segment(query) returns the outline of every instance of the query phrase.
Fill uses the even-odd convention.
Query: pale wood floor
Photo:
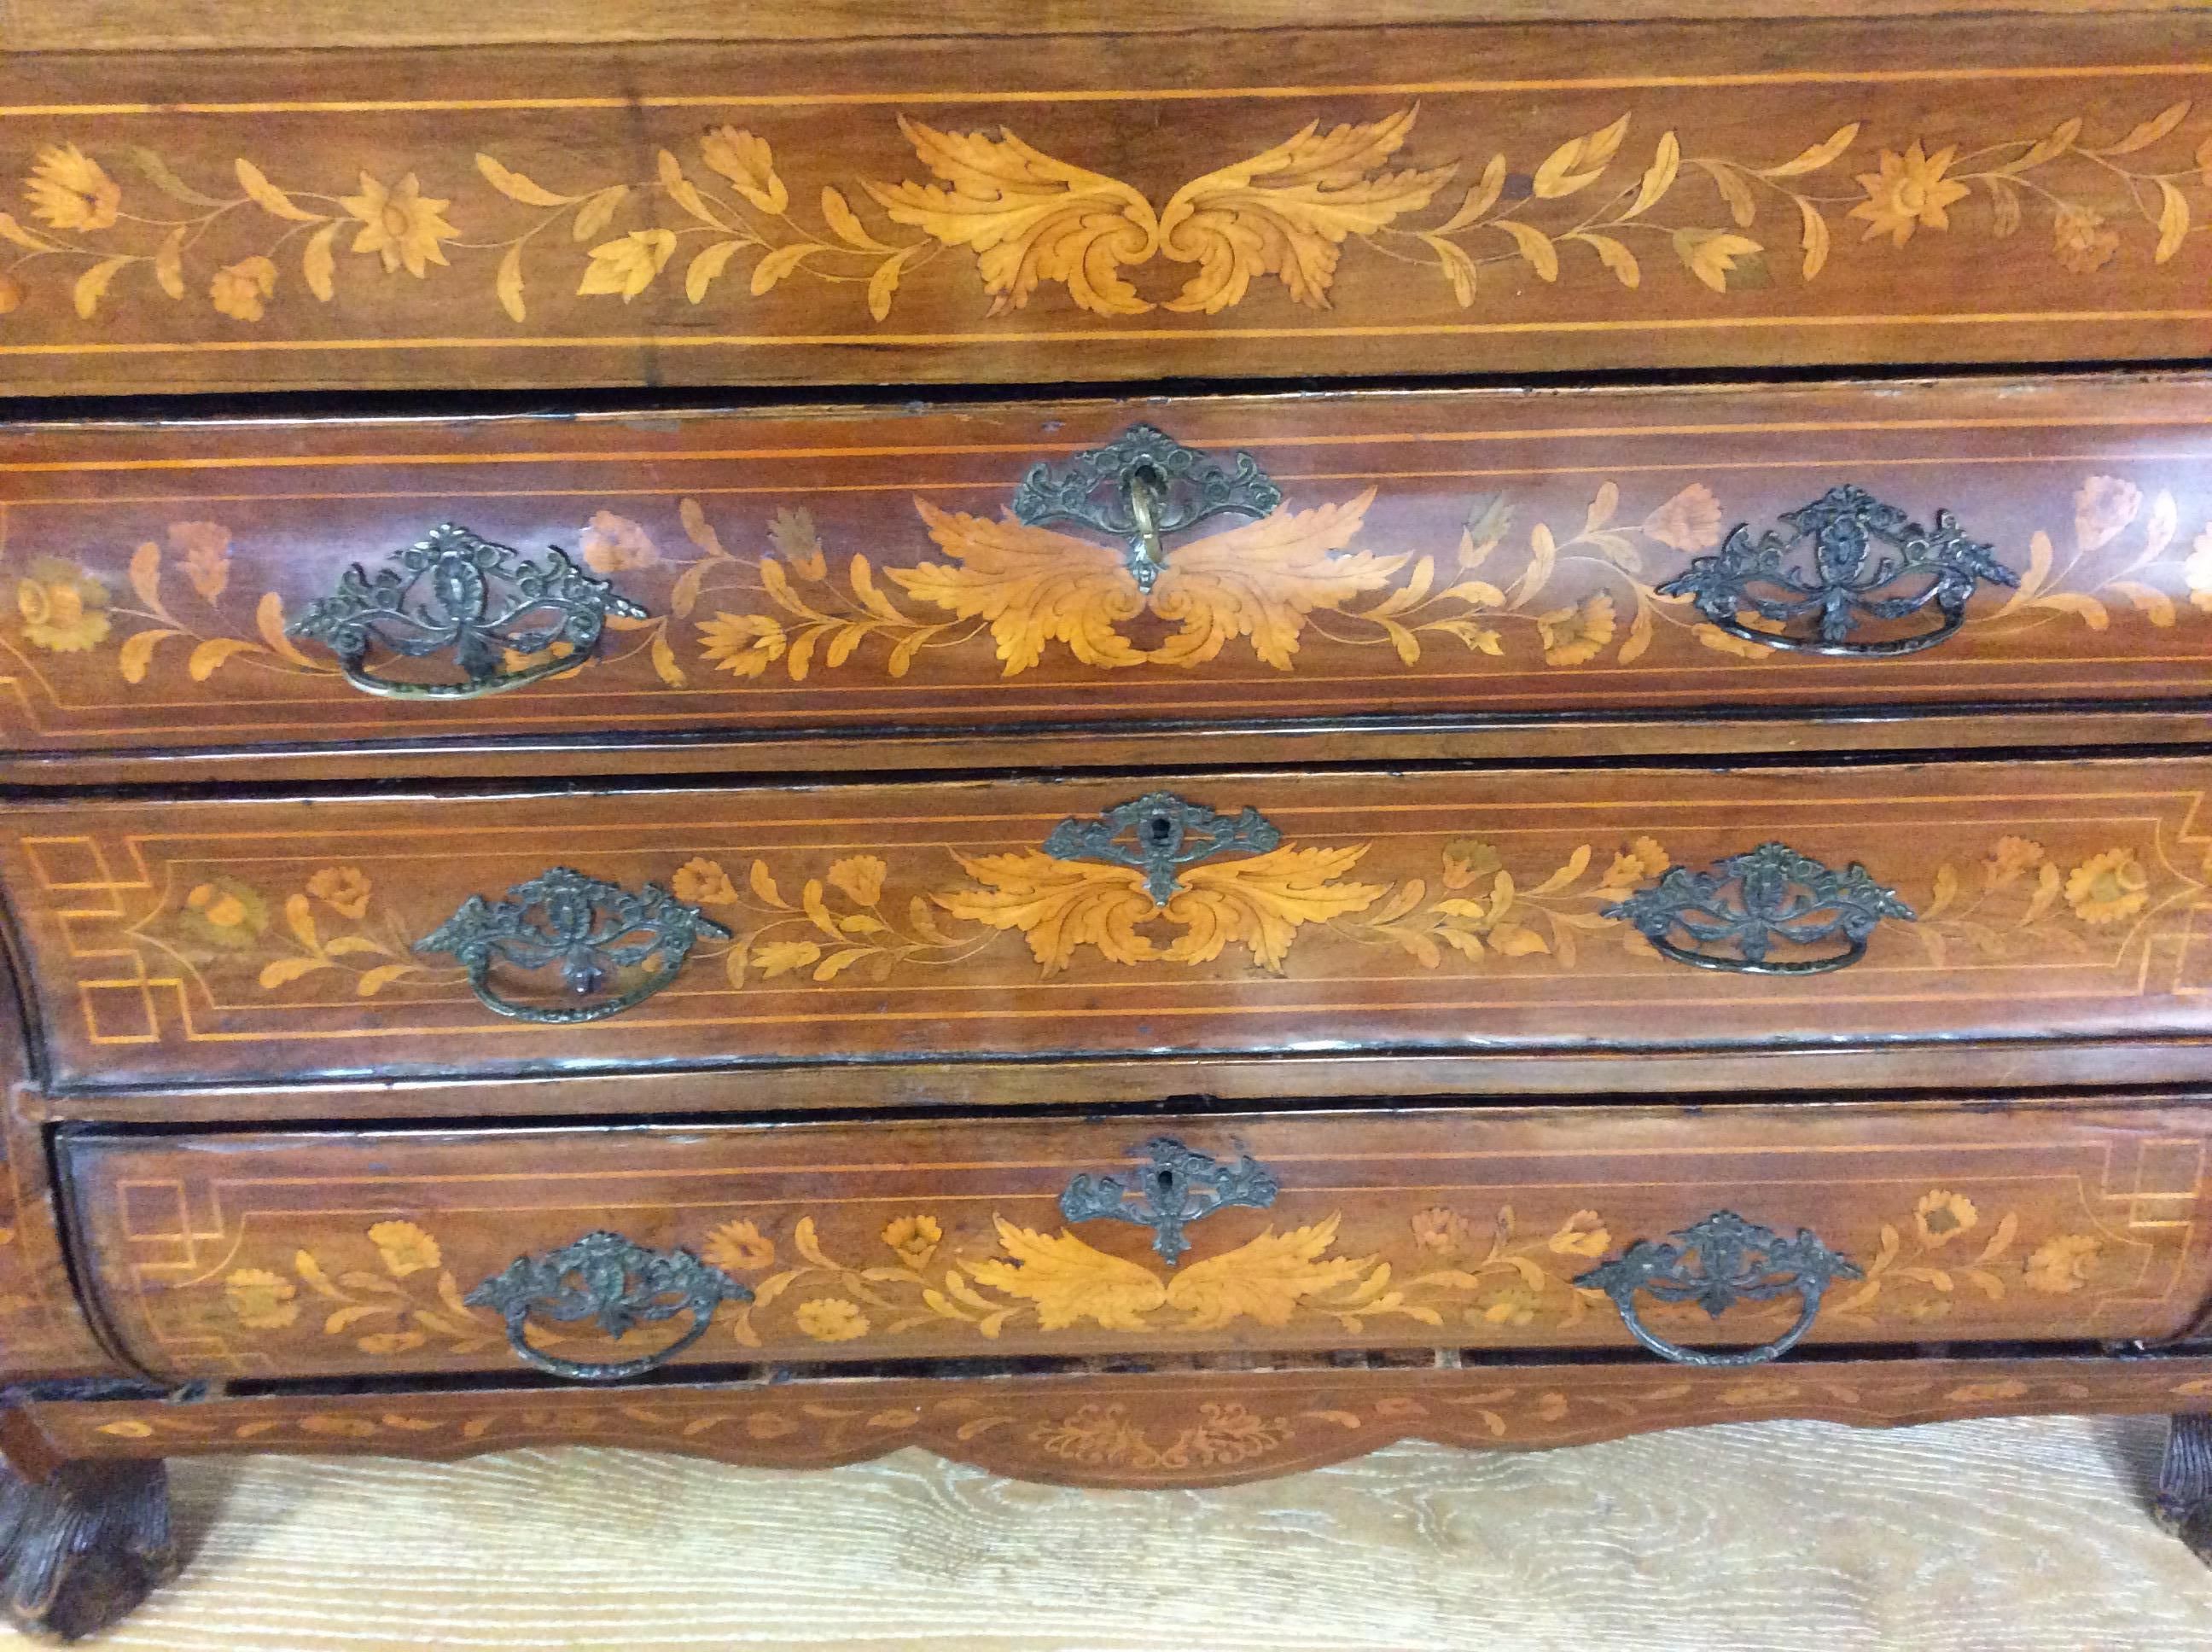
[[[798,1476],[603,1449],[514,1453],[442,1467],[371,1459],[195,1461],[173,1466],[179,1516],[194,1555],[183,1580],[99,1645],[174,1652],[521,1652],[525,1649],[1025,1652],[1364,1652],[1452,1648],[1514,1652],[2144,1652],[2212,1646],[2212,1575],[2142,1513],[2163,1433],[2157,1419],[1989,1420],[1877,1434],[1789,1423],[1675,1433],[1548,1454],[1467,1455],[1416,1445],[1297,1478],[1206,1492],[1102,1494],[1012,1483],[914,1452],[838,1471]]]

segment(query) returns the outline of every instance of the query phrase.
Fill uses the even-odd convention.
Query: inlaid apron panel
[[[900,764],[907,744],[1054,732],[1284,731],[1639,713],[1687,724],[1838,707],[2179,706],[2203,701],[2212,675],[2212,498],[2203,434],[2212,384],[2173,380],[1360,396],[684,416],[10,428],[2,440],[0,671],[15,707],[0,749],[23,757],[91,750],[338,749],[367,738],[729,738],[732,766],[762,767],[812,735],[825,762]]]
[[[227,1078],[575,1072],[632,1066],[848,1067],[855,1104],[872,1099],[874,1066],[1265,1054],[1280,1060],[1289,1093],[1302,1057],[1401,1057],[1376,1084],[1419,1083],[1422,1056],[1535,1054],[1585,1065],[1591,1086],[1622,1086],[1627,1055],[1675,1054],[1662,1083],[1694,1086],[1699,1052],[1797,1052],[1806,1074],[1863,1050],[2202,1036],[2209,1031],[2205,762],[2175,760],[1704,768],[1664,767],[1077,780],[270,800],[14,803],[0,858],[53,1083],[65,1088]]]
[[[1839,1105],[1719,1108],[1692,1119],[1638,1108],[977,1122],[899,1127],[719,1127],[137,1139],[88,1131],[69,1139],[67,1168],[94,1289],[132,1357],[164,1376],[250,1376],[533,1367],[574,1382],[634,1376],[660,1364],[1320,1348],[1644,1346],[1675,1361],[1763,1363],[1796,1344],[2161,1337],[2193,1321],[2212,1272],[2202,1216],[2207,1111],[2181,1102],[2123,1108]]]

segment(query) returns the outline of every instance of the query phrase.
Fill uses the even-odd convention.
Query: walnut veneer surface
[[[2069,1409],[2172,1416],[2159,1516],[2212,1553],[2212,1254],[2206,1217],[2212,523],[2204,216],[2212,204],[2212,26],[2201,6],[1668,5],[1385,9],[1359,23],[1258,0],[1094,21],[976,5],[930,22],[831,9],[307,7],[274,21],[205,4],[13,9],[0,70],[0,842],[6,1175],[0,1242],[0,1591],[18,1622],[67,1637],[108,1624],[173,1567],[161,1459],[228,1451],[471,1452],[571,1440],[819,1467],[915,1444],[1015,1476],[1119,1486],[1221,1484],[1328,1463],[1401,1440],[1556,1446],[1720,1419],[1815,1416],[1874,1424]]]

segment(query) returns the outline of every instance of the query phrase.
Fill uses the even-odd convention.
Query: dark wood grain
[[[1516,1349],[1629,1346],[1618,1310],[1578,1277],[1637,1238],[1661,1239],[1724,1209],[1786,1234],[1808,1227],[1867,1275],[1832,1287],[1811,1334],[1813,1343],[2160,1338],[2182,1332],[2201,1314],[2212,1266],[2202,1209],[2207,1114],[2179,1101],[2115,1109],[2081,1105],[1728,1108],[1691,1119],[1665,1108],[1492,1109],[1115,1121],[289,1134],[137,1139],[82,1133],[68,1138],[65,1168],[101,1310],[141,1367],[165,1376],[284,1376],[518,1368],[498,1312],[460,1299],[521,1254],[550,1253],[602,1228],[650,1250],[690,1249],[758,1294],[714,1311],[712,1332],[678,1357],[684,1364],[1443,1345]],[[1136,1175],[1146,1140],[1161,1134],[1225,1163],[1249,1154],[1280,1184],[1265,1209],[1224,1207],[1191,1224],[1189,1254],[1168,1266],[1146,1228],[1109,1219],[1067,1223],[1056,1202],[1077,1175]],[[1638,1312],[1656,1333],[1697,1346],[1754,1346],[1789,1328],[1801,1302],[1790,1295],[1719,1315],[1641,1299]],[[587,1326],[560,1326],[533,1318],[531,1345],[564,1360],[603,1364],[652,1353],[690,1327],[688,1316],[612,1341]]]
[[[25,54],[0,62],[0,172],[27,181],[46,152],[92,160],[46,161],[67,201],[17,220],[0,385],[21,392],[542,384],[1009,382],[1860,362],[2185,358],[2203,354],[2206,243],[2182,234],[2160,179],[2200,221],[2209,26],[2200,14],[1801,21],[1749,57],[1740,23],[1172,33],[1133,52],[1111,38],[956,39],[392,52]],[[1042,249],[1020,239],[1039,222],[984,230],[988,271],[965,240],[976,218],[1041,188],[1062,205]],[[969,179],[970,204],[931,203],[918,123],[974,145],[939,169]],[[768,143],[774,183],[757,149],[718,173],[702,141],[724,126]],[[529,179],[501,193],[477,167],[479,153]],[[828,187],[859,217],[820,209]]]
[[[893,416],[880,409],[618,416],[15,426],[0,465],[13,593],[0,647],[18,718],[1,737],[15,777],[53,781],[173,774],[207,746],[332,773],[483,772],[479,739],[504,738],[500,768],[907,766],[1018,756],[1024,737],[1124,761],[1257,746],[1297,761],[1355,754],[1807,746],[1909,740],[1929,745],[2023,738],[1968,708],[2196,710],[2212,676],[2212,562],[2198,547],[2212,513],[2200,433],[2212,384],[2182,376],[1911,386],[1352,395],[1173,402],[1050,402]],[[649,613],[607,632],[583,669],[486,700],[380,699],[345,682],[327,647],[282,632],[356,563],[374,570],[448,519],[534,556],[558,545]],[[1856,659],[1790,652],[1729,637],[1663,586],[1741,525],[1755,537],[1838,485],[1859,486],[1927,526],[1946,510],[2022,582],[1981,587],[1959,633],[1923,653]],[[1270,523],[1216,522],[1170,543],[1170,572],[1148,604],[1097,533],[1012,528],[1005,513],[1024,472],[1109,440],[1141,419],[1221,457],[1249,451],[1286,494]],[[450,657],[412,664],[380,654],[373,668],[417,682],[457,680]],[[1930,630],[1927,615],[1858,628],[1862,643]],[[90,753],[144,754],[138,769],[77,763]],[[1868,714],[1945,720],[1870,733]],[[2046,721],[2065,738],[2102,738],[2095,723]]]

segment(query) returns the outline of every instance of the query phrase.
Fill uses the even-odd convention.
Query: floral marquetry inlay
[[[20,213],[0,212],[0,314],[51,285],[85,323],[172,306],[199,307],[245,331],[283,310],[330,304],[345,289],[385,302],[392,282],[458,282],[521,326],[542,288],[624,307],[665,286],[690,307],[741,311],[788,283],[807,283],[879,326],[895,318],[903,282],[936,257],[963,259],[989,317],[1048,304],[1112,323],[1155,314],[1218,316],[1267,288],[1304,307],[1330,308],[1346,264],[1413,265],[1459,309],[1480,308],[1492,292],[1604,282],[1632,305],[1639,291],[1685,281],[1723,298],[1788,281],[1817,283],[1834,261],[1913,258],[1930,237],[2036,238],[2053,266],[2074,282],[2112,282],[2130,262],[2174,260],[2202,230],[2212,141],[2188,99],[2096,118],[2061,108],[1936,137],[1856,119],[1777,139],[1765,154],[1707,145],[1691,125],[1649,126],[1626,112],[1588,131],[1507,135],[1406,104],[1365,118],[1316,111],[1266,146],[1240,154],[1199,125],[1174,146],[1204,168],[1158,194],[1128,182],[1074,143],[1041,147],[1015,125],[961,131],[896,112],[885,123],[913,158],[902,177],[802,152],[794,164],[775,125],[715,125],[656,150],[649,176],[626,175],[583,149],[523,171],[513,149],[487,131],[476,154],[383,152],[369,166],[240,153],[216,170],[94,131],[64,131],[27,154],[15,191]]]
[[[1667,588],[1751,512],[1702,480],[1660,487],[1602,480],[1565,520],[1507,492],[1471,495],[1459,531],[1437,543],[1370,521],[1382,497],[1376,486],[1173,543],[1152,587],[1142,589],[1121,548],[1052,529],[911,500],[913,550],[848,549],[799,503],[772,506],[754,521],[720,519],[688,497],[665,523],[600,508],[583,518],[573,542],[576,562],[648,610],[617,599],[594,650],[529,695],[575,695],[579,678],[675,689],[865,680],[895,685],[935,660],[984,680],[1063,670],[1234,675],[1255,666],[1287,674],[1346,670],[1553,671],[1697,662],[1788,669],[1794,656],[1751,638],[1779,626],[1747,610],[1729,629]],[[315,677],[352,696],[332,656],[287,634],[312,597],[234,582],[237,533],[222,521],[180,519],[107,564],[36,551],[0,569],[14,598],[0,639],[28,665],[118,677],[127,695],[172,695],[220,677],[228,693],[294,694]],[[2002,550],[2020,583],[1977,593],[1949,649],[2028,652],[2052,626],[2106,633],[2122,612],[2159,631],[2212,626],[2212,521],[2186,520],[2172,489],[2092,473],[2053,500],[2048,524]],[[578,652],[561,640],[538,653],[507,653],[500,669],[520,673]]]
[[[684,1241],[707,1263],[750,1286],[751,1301],[726,1303],[697,1358],[742,1358],[742,1349],[895,1345],[913,1336],[1049,1346],[1109,1332],[1149,1340],[1232,1333],[1246,1342],[1272,1331],[1331,1333],[1406,1343],[1527,1341],[1568,1332],[1583,1341],[1614,1312],[1602,1291],[1577,1285],[1576,1278],[1630,1241],[1598,1208],[1547,1213],[1444,1203],[1422,1205],[1354,1248],[1341,1242],[1346,1212],[1276,1225],[1225,1249],[1205,1242],[1178,1266],[1104,1250],[1070,1227],[1037,1228],[1000,1212],[915,1208],[830,1239],[804,1207],[757,1206],[704,1224]],[[242,1350],[298,1337],[340,1339],[363,1355],[500,1364],[504,1330],[496,1315],[469,1306],[461,1264],[427,1224],[397,1218],[371,1224],[351,1240],[258,1256],[241,1251],[225,1266],[177,1290],[218,1294],[224,1339]],[[2027,1218],[1948,1188],[1932,1188],[1850,1238],[1865,1281],[1835,1291],[1820,1320],[1863,1334],[1948,1320],[1965,1300],[1983,1305],[2126,1291],[2140,1280],[2142,1242],[2045,1212]],[[1738,1307],[1725,1317],[1754,1342],[1779,1308]],[[533,1321],[526,1334],[537,1348],[592,1342],[592,1332],[550,1333]],[[1680,1327],[1703,1322],[1692,1305],[1646,1305],[1647,1317]]]

